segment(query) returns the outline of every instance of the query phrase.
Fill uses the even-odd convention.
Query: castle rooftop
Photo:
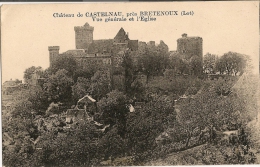
[[[118,32],[116,36],[115,35],[114,39],[121,40],[129,40],[128,35],[122,27],[121,28]]]
[[[197,36],[188,36],[185,32],[183,35],[182,33],[182,38],[180,38],[177,40],[182,39],[203,39],[201,37]]]

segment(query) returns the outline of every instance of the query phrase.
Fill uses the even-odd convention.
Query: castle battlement
[[[86,22],[84,26],[75,26],[74,29],[76,31],[86,30],[90,31],[94,31],[94,27],[91,26],[87,23]]]
[[[90,31],[94,31],[94,27],[87,27],[79,26],[75,26],[74,29],[76,31],[80,31],[85,30],[83,31],[87,30]]]
[[[202,40],[200,41],[204,40],[200,37],[196,36],[188,36],[185,32],[183,35],[182,33],[182,38],[177,39],[177,41],[184,40]]]
[[[48,46],[48,50],[50,51],[59,50],[61,48],[58,46]]]
[[[149,45],[155,46],[155,41],[150,41],[146,44]]]

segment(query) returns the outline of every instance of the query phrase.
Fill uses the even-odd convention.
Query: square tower
[[[91,26],[87,23],[86,22],[84,26],[76,26],[74,27],[75,33],[75,37],[76,49],[83,49],[87,50],[89,46],[93,41],[93,35],[94,27]]]
[[[48,47],[49,53],[49,59],[50,65],[51,67],[53,63],[59,55],[59,51],[60,47],[58,46],[50,46]]]

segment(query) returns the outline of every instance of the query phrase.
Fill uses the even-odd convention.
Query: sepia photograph
[[[260,165],[260,134],[259,49],[259,1],[222,1],[198,2],[165,2],[77,3],[5,4],[1,6],[1,79],[2,167],[35,166],[44,167],[55,166],[64,167],[75,166],[79,167],[102,166],[147,166],[234,165]]]

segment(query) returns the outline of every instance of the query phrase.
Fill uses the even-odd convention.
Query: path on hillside
[[[180,165],[191,165],[191,161],[193,165],[203,165],[202,161],[198,159],[197,159],[190,154],[189,153],[189,152],[193,152],[196,150],[201,150],[203,146],[207,145],[208,144],[204,144],[184,150],[183,151],[175,152],[169,154],[164,158],[159,158],[159,159],[148,162],[145,164],[143,165],[148,166],[163,166]],[[189,154],[189,156],[186,156],[186,154]]]

